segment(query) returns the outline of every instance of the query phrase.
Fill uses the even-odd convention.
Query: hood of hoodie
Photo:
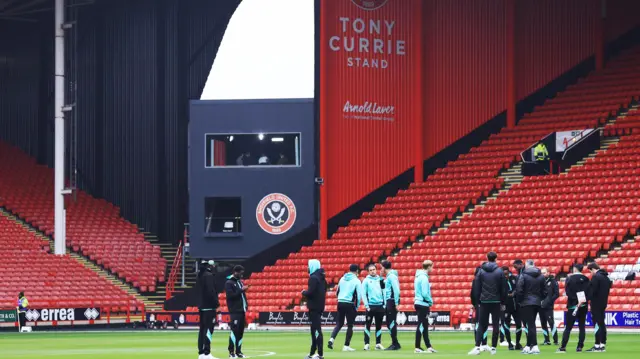
[[[378,275],[373,276],[371,275],[367,275],[366,279],[367,278],[371,280],[379,280],[381,277]]]
[[[347,281],[358,280],[358,276],[350,272],[347,272],[343,277],[344,280]]]
[[[428,277],[428,275],[426,271],[421,269],[420,269],[416,271],[415,277]]]
[[[524,269],[523,273],[535,278],[539,276],[541,276],[541,270],[538,268],[534,267],[530,267],[525,269]]]
[[[608,277],[608,272],[606,270],[602,269],[601,269],[597,271],[597,274],[604,275],[602,276]]]
[[[312,274],[319,269],[320,269],[321,265],[319,260],[315,259],[312,259],[308,261],[308,267],[310,276]]]
[[[482,264],[482,270],[484,270],[486,272],[492,272],[498,269],[500,267],[494,262],[486,262]]]
[[[398,274],[396,270],[394,270],[390,269],[392,270],[387,270],[386,273],[386,277],[393,276],[398,277]]]
[[[581,273],[575,273],[570,275],[571,278],[575,277],[577,278],[573,280],[579,280],[581,282],[589,281],[589,280],[586,276]]]

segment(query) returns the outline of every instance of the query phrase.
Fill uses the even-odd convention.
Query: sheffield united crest
[[[364,10],[375,10],[385,5],[388,1],[389,0],[351,0],[354,4]]]
[[[279,235],[288,231],[295,223],[297,213],[296,208],[292,200],[286,195],[278,193],[273,193],[264,197],[259,203],[256,210],[256,219],[260,227],[266,232],[273,235]]]

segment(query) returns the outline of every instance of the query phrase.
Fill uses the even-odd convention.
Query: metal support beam
[[[65,96],[64,82],[65,70],[65,55],[64,41],[65,37],[64,22],[65,0],[55,0],[55,96],[54,105],[55,127],[54,166],[54,245],[56,255],[64,255],[66,251],[66,244],[65,229],[66,223],[64,203],[65,143],[65,122],[64,118]]]

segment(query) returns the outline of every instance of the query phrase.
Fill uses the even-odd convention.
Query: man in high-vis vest
[[[543,143],[539,143],[534,149],[534,156],[536,161],[545,161],[549,160],[549,154],[546,145]]]
[[[16,311],[18,312],[19,332],[31,332],[31,327],[26,327],[26,312],[29,306],[29,300],[25,297],[24,292],[20,292],[18,296]]]

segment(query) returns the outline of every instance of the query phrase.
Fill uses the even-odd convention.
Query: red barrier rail
[[[182,240],[178,247],[170,272],[168,280],[166,286],[166,298],[167,300],[171,298],[175,288],[175,283],[177,279],[181,266],[182,259],[183,253],[183,245]]]

